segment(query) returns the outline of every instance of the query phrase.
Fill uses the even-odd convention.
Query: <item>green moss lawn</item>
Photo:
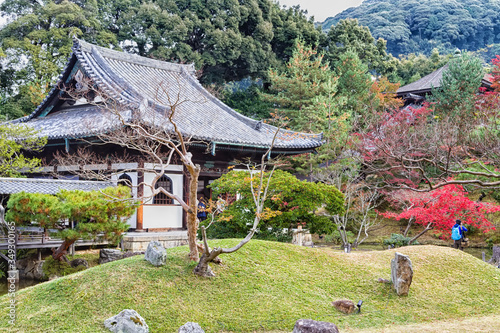
[[[405,247],[394,250],[363,252],[345,254],[326,249],[308,248],[286,244],[253,240],[238,253],[221,256],[225,264],[213,267],[218,277],[209,279],[194,276],[191,272],[195,264],[187,260],[187,247],[168,249],[169,258],[166,266],[157,268],[144,261],[143,256],[137,256],[99,266],[68,276],[21,290],[17,295],[18,306],[16,327],[11,327],[7,321],[7,296],[0,297],[0,329],[16,332],[105,332],[103,321],[127,308],[134,309],[145,318],[152,332],[176,332],[179,327],[188,321],[198,322],[207,332],[243,332],[266,331],[291,332],[296,319],[305,318],[334,322],[342,330],[379,329],[388,325],[393,326],[413,324],[426,325],[435,321],[452,321],[497,315],[500,307],[500,270],[466,253],[449,248],[432,246]],[[390,262],[396,251],[409,255],[413,263],[414,275],[409,297],[398,297],[388,285],[377,282],[378,278],[390,279]],[[345,298],[364,301],[361,314],[343,315],[330,306],[332,301]],[[211,241],[210,246],[220,245],[229,246],[236,244],[236,240]]]

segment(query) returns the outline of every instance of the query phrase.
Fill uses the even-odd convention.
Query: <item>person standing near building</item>
[[[461,220],[456,220],[456,224],[452,227],[451,236],[451,237],[454,241],[454,245],[452,246],[456,249],[459,249],[463,251],[462,241],[463,237],[463,233],[468,231],[467,228],[461,225],[462,224]]]
[[[205,220],[207,217],[207,209],[206,205],[204,201],[204,197],[200,197],[198,200],[198,204],[197,206],[198,210],[197,215],[198,219],[200,222]]]

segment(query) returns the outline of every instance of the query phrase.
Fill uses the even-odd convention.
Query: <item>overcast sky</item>
[[[335,16],[338,13],[350,7],[355,7],[361,4],[362,0],[277,0],[281,5],[292,6],[299,4],[302,9],[306,9],[308,12],[308,16],[314,16],[315,21],[322,22],[327,18]]]

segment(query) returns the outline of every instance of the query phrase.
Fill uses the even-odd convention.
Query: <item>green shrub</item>
[[[339,231],[338,230],[334,230],[333,232],[329,234],[324,236],[324,238],[325,242],[329,243],[338,244],[336,245],[342,244],[342,238]],[[346,235],[347,233],[348,242],[352,244],[355,240],[355,236],[353,232],[347,230]]]
[[[285,242],[291,242],[293,237],[292,235],[291,228],[286,231],[285,230],[287,229],[276,228],[272,227],[274,228],[262,228],[256,233],[255,237],[258,239],[270,241]]]
[[[384,245],[390,245],[393,247],[398,247],[405,246],[409,245],[409,241],[411,240],[411,237],[406,237],[400,234],[392,233],[390,238],[384,240]],[[419,244],[416,240],[410,245],[417,245]]]
[[[64,261],[55,260],[50,256],[46,258],[42,268],[44,273],[44,276],[47,280],[51,276],[55,275],[56,276],[63,276],[78,272],[86,269],[86,267],[82,265],[72,268],[70,264]]]
[[[219,220],[211,225],[206,231],[207,233],[207,237],[211,239],[240,238],[246,237],[248,233],[247,228],[242,228],[240,224],[235,223],[231,221]],[[286,232],[286,228],[272,227],[268,227],[264,224],[262,225],[254,236],[255,239],[267,240],[268,241],[287,242],[291,242],[292,238],[292,235],[290,227]],[[199,224],[202,225],[208,225],[208,219]],[[201,241],[201,231],[198,229],[198,236]]]

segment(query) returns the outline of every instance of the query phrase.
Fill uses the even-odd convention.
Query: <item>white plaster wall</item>
[[[125,173],[132,178],[132,194],[134,198],[137,198],[137,191],[138,177],[138,173],[136,172],[118,172],[111,175],[111,179],[112,181],[117,182],[119,177],[123,174]],[[136,228],[137,224],[137,212],[135,211],[133,215],[127,220],[128,225],[129,224],[130,228]]]
[[[181,205],[144,205],[143,210],[143,228],[182,228],[182,219],[183,211]]]
[[[143,228],[182,228],[183,209],[176,200],[172,205],[153,205],[152,192],[151,188],[144,186],[144,197],[145,195],[143,210]],[[183,198],[183,174],[172,174],[167,171],[182,171],[182,165],[169,165],[165,174],[165,175],[172,180],[173,190],[173,194]],[[152,185],[155,175],[153,172],[144,172],[144,183]],[[154,165],[145,163],[145,168],[152,168]]]

